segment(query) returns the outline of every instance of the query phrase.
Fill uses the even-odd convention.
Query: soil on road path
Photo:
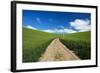
[[[75,60],[79,60],[81,59],[77,56],[65,46],[60,42],[59,38],[55,38],[57,39],[54,39],[51,43],[46,49],[46,50],[40,59],[40,61],[62,61]]]

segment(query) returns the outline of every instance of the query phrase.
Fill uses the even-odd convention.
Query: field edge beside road
[[[77,55],[78,55],[81,60],[91,59],[91,43],[90,38],[91,40],[90,31],[86,32],[81,32],[69,34],[63,34],[65,35],[60,34],[56,34],[48,33],[41,31],[35,30],[24,28],[23,29],[23,34],[22,39],[23,37],[23,43],[22,41],[23,46],[22,57],[23,63],[34,62],[38,62],[40,57],[41,57],[41,56],[45,51],[45,50],[47,47],[51,42],[54,38],[60,38],[60,41],[67,47]]]

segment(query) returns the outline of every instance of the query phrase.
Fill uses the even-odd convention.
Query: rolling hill
[[[86,32],[82,32],[69,34],[54,34],[41,31],[37,30],[27,29],[28,28],[23,28],[23,37],[22,35],[23,41],[23,62],[37,62],[41,56],[45,51],[47,46],[49,45],[54,38],[60,38],[60,41],[71,50],[77,54],[75,55],[78,55],[82,60],[85,59],[90,59],[90,54],[91,56],[90,49],[90,31]]]

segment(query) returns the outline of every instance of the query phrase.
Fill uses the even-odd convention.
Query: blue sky
[[[47,11],[43,11],[27,10],[23,10],[22,18],[22,22],[23,26],[30,29],[39,30],[52,33],[72,33],[84,31],[88,31],[90,30],[91,22],[91,14],[89,13],[83,13],[67,12],[63,12]]]

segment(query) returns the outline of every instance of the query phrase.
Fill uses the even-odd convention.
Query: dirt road
[[[74,60],[80,60],[79,57],[78,57],[71,51],[60,42],[59,38],[55,38],[57,39],[54,39],[48,47],[47,47],[45,52],[40,59],[40,61],[61,61]]]

